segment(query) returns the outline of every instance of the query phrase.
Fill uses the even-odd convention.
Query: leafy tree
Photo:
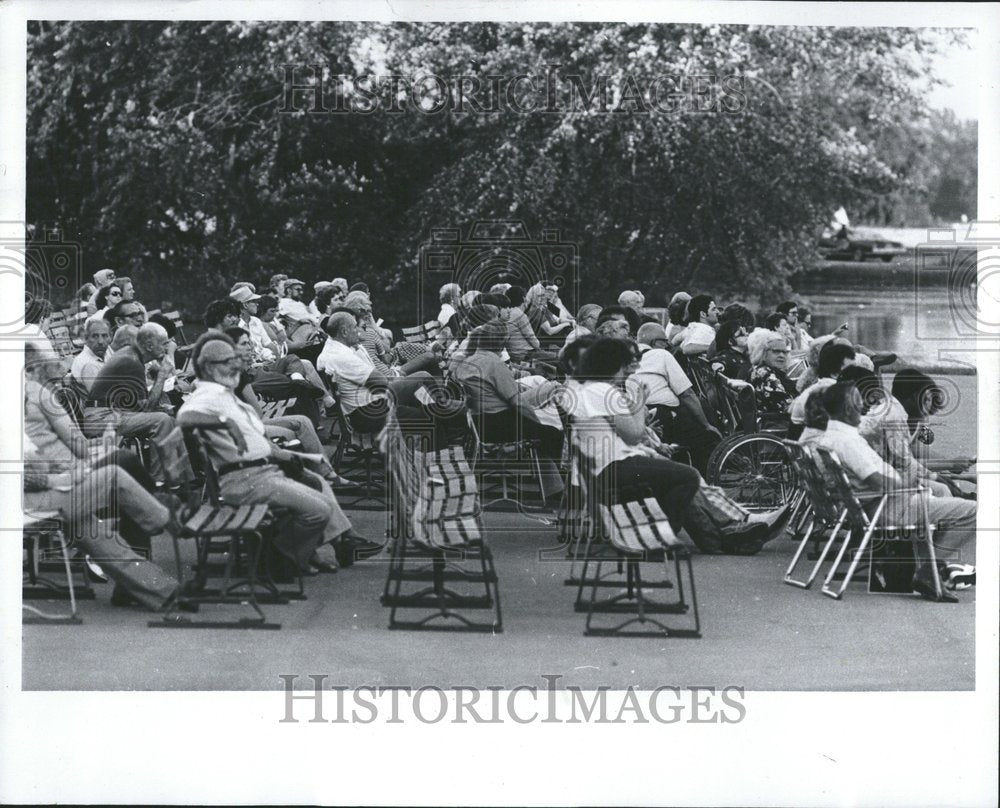
[[[579,249],[580,300],[608,300],[624,288],[710,290],[746,298],[782,292],[790,274],[815,261],[815,233],[836,206],[870,207],[905,188],[907,177],[878,148],[924,109],[914,81],[927,75],[929,59],[941,38],[917,29],[787,28],[737,26],[507,23],[430,24],[189,22],[31,23],[28,47],[28,220],[58,226],[66,237],[82,241],[87,272],[108,264],[136,276],[147,303],[168,297],[195,313],[239,278],[262,280],[277,270],[312,280],[340,275],[370,283],[380,316],[409,325],[420,288],[419,252],[436,226],[467,230],[479,219],[518,219],[534,234],[554,228]],[[496,112],[456,108],[429,115],[409,99],[392,112],[392,85],[371,114],[331,111],[371,99],[372,75],[465,77],[485,106],[502,99]],[[552,78],[552,111],[518,112],[498,77]],[[321,65],[328,112],[311,112],[312,94],[302,90],[287,104],[282,65],[299,65],[295,81],[308,81],[313,63]],[[662,77],[687,78],[676,110],[651,103],[649,89]],[[935,208],[944,212],[970,185],[964,174],[960,193],[938,179]],[[722,76],[736,81],[730,95],[718,92]],[[426,104],[444,99],[428,81]],[[523,96],[549,106],[545,89]],[[696,76],[716,76],[699,95]],[[446,89],[453,107],[457,99],[455,84]]]

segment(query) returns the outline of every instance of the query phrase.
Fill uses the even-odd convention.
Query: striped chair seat
[[[225,536],[258,530],[268,515],[268,508],[266,504],[232,506],[204,504],[183,522],[183,527],[188,536]]]
[[[292,398],[272,400],[263,400],[260,402],[263,419],[277,418],[283,416],[289,408],[293,407],[297,402],[297,398],[293,397]]]
[[[659,503],[652,496],[639,501],[630,501],[622,504],[604,505],[599,506],[605,528],[612,545],[622,553],[630,555],[641,554],[666,549],[683,548],[683,544],[677,537]]]
[[[407,342],[421,344],[432,340],[440,330],[441,327],[437,320],[431,320],[420,325],[411,327],[402,328],[403,339]]]

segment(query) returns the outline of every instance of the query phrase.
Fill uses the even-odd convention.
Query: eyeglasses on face
[[[122,291],[112,291],[108,293],[108,297],[120,297],[122,293],[120,292]]]

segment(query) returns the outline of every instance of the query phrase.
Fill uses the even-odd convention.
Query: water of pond
[[[966,288],[951,288],[944,283],[921,287],[896,281],[894,285],[871,283],[840,284],[831,276],[819,279],[814,275],[796,297],[813,312],[813,336],[831,332],[844,322],[848,323],[850,340],[879,351],[892,351],[900,357],[901,362],[927,370],[941,385],[948,399],[947,408],[932,419],[936,438],[932,451],[942,456],[975,456],[979,418],[977,380],[973,374],[976,361],[975,307]],[[947,371],[958,366],[956,373]]]
[[[853,341],[877,350],[897,353],[904,361],[922,364],[974,364],[975,337],[968,307],[961,301],[949,301],[946,289],[933,290],[939,294],[918,299],[912,290],[886,289],[832,289],[802,296],[813,313],[813,336],[829,333],[845,322],[849,325],[848,335]]]

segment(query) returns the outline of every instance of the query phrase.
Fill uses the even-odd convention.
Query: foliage
[[[816,232],[838,205],[872,210],[907,188],[904,141],[888,160],[877,148],[925,114],[917,85],[940,38],[920,29],[782,28],[733,26],[588,24],[440,24],[153,22],[31,23],[28,47],[28,219],[83,243],[86,272],[108,265],[136,277],[142,298],[155,305],[166,296],[195,313],[239,277],[261,281],[279,270],[311,281],[338,275],[370,283],[379,315],[409,325],[419,289],[419,253],[434,227],[453,226],[465,232],[478,219],[522,219],[533,234],[552,227],[579,248],[582,300],[608,300],[624,288],[652,289],[651,305],[679,287],[750,297],[780,293],[790,274],[814,261]],[[412,103],[396,114],[382,106],[372,114],[311,113],[308,94],[298,98],[297,111],[281,111],[285,64],[324,64],[326,77],[353,76],[341,99],[357,101],[370,74],[468,76],[488,85],[490,76],[556,76],[556,112],[422,112]],[[744,102],[739,110],[656,110],[621,98],[662,76],[740,76]],[[586,90],[606,76],[614,113],[570,104],[574,74]],[[947,207],[947,179],[938,172],[938,205]]]

